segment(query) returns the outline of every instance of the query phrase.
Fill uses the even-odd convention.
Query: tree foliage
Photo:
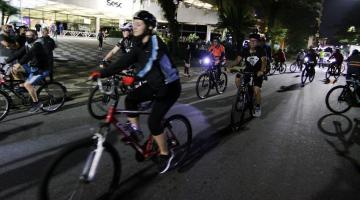
[[[359,44],[360,42],[360,19],[359,21],[360,15],[360,11],[359,13],[360,7],[360,2],[355,2],[354,6],[352,8],[344,17],[341,24],[336,27],[337,30],[336,35],[336,39],[341,43],[355,44]]]
[[[5,24],[8,20],[8,17],[10,16],[18,13],[19,11],[18,9],[10,5],[6,2],[2,0],[0,0],[0,6],[1,16],[1,20],[2,24]],[[7,20],[4,20],[5,16],[8,16],[7,19]]]

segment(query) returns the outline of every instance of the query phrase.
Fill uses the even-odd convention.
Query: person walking
[[[56,47],[56,44],[54,40],[50,37],[48,28],[43,28],[42,33],[41,41],[48,56],[48,66],[50,79],[51,83],[53,81],[53,77],[54,59],[53,52]]]
[[[99,42],[99,50],[102,50],[103,44],[103,40],[105,36],[104,32],[102,31],[104,30],[100,30],[98,34],[97,38]]]

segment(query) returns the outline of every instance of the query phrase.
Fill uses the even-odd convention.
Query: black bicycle
[[[196,92],[197,96],[201,99],[207,98],[209,94],[211,89],[215,88],[217,93],[220,94],[224,93],[227,87],[228,78],[225,72],[221,72],[219,75],[215,66],[215,60],[210,56],[203,58],[202,60],[202,64],[205,68],[206,66],[206,71],[201,74],[198,78],[196,84]]]
[[[332,76],[337,80],[340,76],[341,70],[341,68],[339,72],[339,68],[338,70],[336,63],[334,62],[329,65],[325,75],[325,78],[328,79]]]
[[[13,108],[19,105],[15,103],[14,98],[20,99],[21,104],[27,107],[32,104],[32,100],[30,96],[26,90],[19,86],[25,82],[22,80],[13,80],[11,76],[3,69],[5,64],[1,64],[0,71],[0,120],[4,119],[9,112],[11,107]],[[45,78],[36,85],[37,89],[37,94],[39,101],[44,105],[41,109],[45,112],[54,112],[61,108],[64,104],[66,97],[66,89],[61,83],[55,82],[48,82]]]
[[[307,80],[308,78],[309,82],[312,82],[314,80],[315,74],[315,63],[314,61],[310,61],[306,56],[304,64],[305,66],[305,67],[302,72],[301,79],[301,83],[304,85]]]
[[[292,73],[296,72],[297,69],[301,72],[303,68],[303,65],[301,61],[294,61],[290,66],[289,68]]]
[[[122,114],[137,113],[143,115],[147,115],[151,112],[141,111],[132,111],[117,109],[120,98],[117,98],[108,110],[107,115],[106,122],[100,125],[99,130],[90,137],[75,143],[67,147],[62,151],[58,155],[45,171],[45,175],[40,185],[39,196],[39,200],[67,199],[69,200],[80,199],[109,199],[113,192],[118,188],[121,174],[121,160],[118,152],[112,144],[110,134],[116,131],[110,131],[112,125],[114,126],[121,137],[121,141],[135,150],[135,159],[139,162],[149,160],[156,162],[159,149],[151,134],[144,143],[139,143],[131,134],[127,124],[119,121],[116,116]],[[169,150],[174,152],[173,168],[182,164],[190,149],[192,140],[192,130],[191,125],[188,119],[181,115],[173,115],[163,120],[164,132],[167,137],[167,143]],[[118,91],[114,88],[110,91],[103,91],[102,83],[99,79],[97,83],[100,91],[109,95]]]
[[[279,61],[277,64],[274,62],[272,62],[271,65],[269,73],[271,75],[275,74],[276,70],[277,72],[278,70],[279,74],[285,73],[286,71],[287,66],[286,63],[282,63],[282,65]]]
[[[245,118],[245,114],[248,109],[251,118],[253,116],[254,104],[254,98],[253,85],[254,87],[253,79],[254,73],[252,72],[240,72],[236,75],[241,76],[239,77],[241,81],[241,82],[238,88],[235,100],[232,106],[231,115],[231,127],[235,130],[237,130],[243,123]],[[250,81],[246,83],[245,81],[245,77],[250,77]]]
[[[346,85],[341,85],[333,87],[327,94],[325,100],[327,108],[334,113],[339,114],[346,112],[352,107],[358,105],[360,106],[360,76],[358,76],[352,75],[352,79],[347,81]]]

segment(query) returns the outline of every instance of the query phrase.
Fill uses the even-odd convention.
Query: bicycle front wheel
[[[38,89],[37,93],[39,101],[43,104],[42,110],[46,112],[54,112],[56,111],[63,106],[65,101],[66,95],[66,91],[65,87],[61,84],[56,82],[51,82],[45,84]]]
[[[10,109],[10,99],[9,99],[10,97],[4,92],[0,90],[0,121],[5,118],[8,113]]]
[[[227,76],[225,72],[221,72],[219,80],[217,83],[216,88],[217,93],[220,94],[224,93],[227,87],[227,83],[228,81]]]
[[[246,105],[245,101],[246,97],[245,94],[242,93],[237,95],[235,100],[232,106],[231,115],[231,125],[236,131],[238,127],[240,127],[244,120],[245,110]]]
[[[211,87],[211,82],[210,77],[208,73],[204,73],[200,75],[196,83],[196,90],[197,96],[201,99],[203,99],[207,97],[210,91]]]
[[[192,130],[191,125],[188,119],[185,117],[181,115],[173,115],[166,120],[164,126],[165,127],[164,132],[166,133],[167,137],[168,148],[174,152],[175,156],[173,162],[173,167],[175,167],[181,165],[188,154],[190,150],[192,141]]]
[[[302,72],[301,79],[301,83],[304,84],[305,84],[306,81],[308,77],[308,73],[306,67]]]
[[[291,64],[290,67],[290,72],[294,73],[296,71],[297,67],[297,63],[295,62]]]
[[[120,165],[120,159],[115,149],[109,144],[105,142],[103,146],[105,149],[102,154],[99,161],[96,172],[95,177],[92,181],[86,181],[83,179],[83,175],[88,169],[92,159],[93,159],[96,146],[96,141],[92,139],[86,139],[71,146],[60,153],[46,171],[45,175],[40,185],[39,196],[41,200],[73,200],[108,199],[117,187],[120,179],[120,174],[121,170]]]
[[[276,71],[276,66],[272,63],[273,64],[269,64],[271,65],[270,69],[269,74],[273,75]]]
[[[313,81],[315,77],[315,68],[311,69],[308,69],[311,71],[307,74],[309,74],[309,81],[312,82],[313,82]]]
[[[346,86],[341,85],[333,88],[327,93],[325,101],[326,101],[326,105],[329,110],[334,113],[339,114],[343,113],[349,110],[352,106],[354,97],[353,98],[353,93],[350,88]]]
[[[112,104],[112,102],[119,98],[118,94],[113,94],[109,95],[101,93],[98,86],[96,86],[91,92],[89,97],[87,106],[89,111],[90,115],[96,119],[105,119],[107,112],[109,108]],[[104,87],[103,85],[105,91],[109,91],[111,89],[111,85],[109,84],[104,84]]]

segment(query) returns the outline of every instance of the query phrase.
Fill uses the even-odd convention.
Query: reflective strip
[[[153,61],[156,60],[158,52],[157,53],[158,48],[159,50],[158,43],[156,35],[154,35],[151,37],[152,43],[152,49],[151,56],[150,56],[148,61],[143,69],[139,72],[138,72],[137,76],[141,78],[142,78],[150,71],[153,64]]]

